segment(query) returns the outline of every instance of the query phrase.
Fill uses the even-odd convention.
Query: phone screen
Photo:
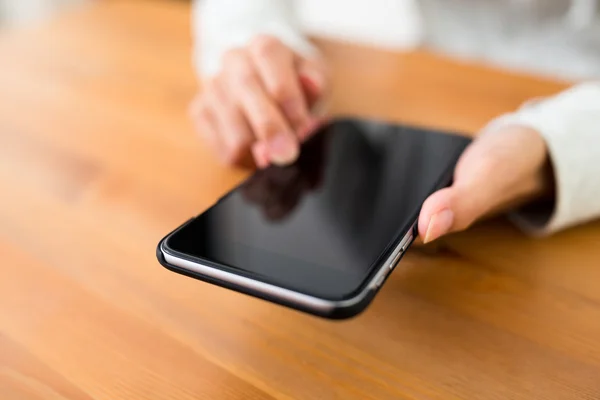
[[[441,133],[415,128],[352,120],[340,120],[327,125],[304,144],[299,159],[292,165],[284,167],[273,166],[257,172],[241,185],[222,198],[218,203],[168,238],[166,245],[170,251],[216,264],[224,269],[306,294],[333,300],[345,298],[360,288],[390,249],[407,231],[414,222],[425,199],[436,189],[446,185],[458,158],[470,140],[462,136]]]

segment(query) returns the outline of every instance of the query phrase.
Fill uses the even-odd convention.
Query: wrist
[[[517,125],[506,128],[511,130],[515,136],[519,136],[516,142],[520,143],[521,151],[526,152],[526,157],[530,159],[524,162],[523,174],[511,204],[511,209],[522,207],[536,207],[537,204],[548,204],[554,201],[555,193],[555,180],[551,161],[546,143],[542,135],[536,130],[530,127]]]

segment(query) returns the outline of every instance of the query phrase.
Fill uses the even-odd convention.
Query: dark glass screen
[[[465,137],[365,121],[339,120],[328,125],[304,145],[300,158],[295,164],[285,167],[271,167],[257,172],[240,186],[222,198],[219,202],[169,238],[167,244],[169,250],[216,264],[221,268],[328,300],[345,298],[360,288],[387,253],[404,235],[416,218],[423,202],[434,190],[447,184],[456,161],[470,140]]]

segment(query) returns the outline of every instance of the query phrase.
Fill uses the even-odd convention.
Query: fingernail
[[[266,168],[269,164],[268,156],[266,147],[263,142],[256,142],[252,147],[252,153],[257,167],[261,169]]]
[[[429,223],[424,240],[425,244],[429,243],[435,240],[448,233],[453,225],[454,219],[454,215],[452,211],[448,209],[440,211],[432,216]]]
[[[282,165],[290,164],[296,160],[299,154],[299,145],[292,135],[288,134],[279,134],[269,141],[268,146],[270,161],[275,164]]]

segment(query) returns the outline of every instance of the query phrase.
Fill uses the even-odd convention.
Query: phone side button
[[[386,275],[384,274],[382,274],[377,280],[374,285],[375,287],[376,288],[380,288],[383,283],[385,279]]]
[[[408,247],[412,241],[413,237],[412,233],[409,233],[405,239],[404,239],[400,245],[400,250],[397,256],[395,257],[397,258],[406,251]]]
[[[398,265],[399,261],[399,260],[404,252],[404,249],[402,249],[395,257],[391,263],[390,264],[389,269],[392,270]]]

